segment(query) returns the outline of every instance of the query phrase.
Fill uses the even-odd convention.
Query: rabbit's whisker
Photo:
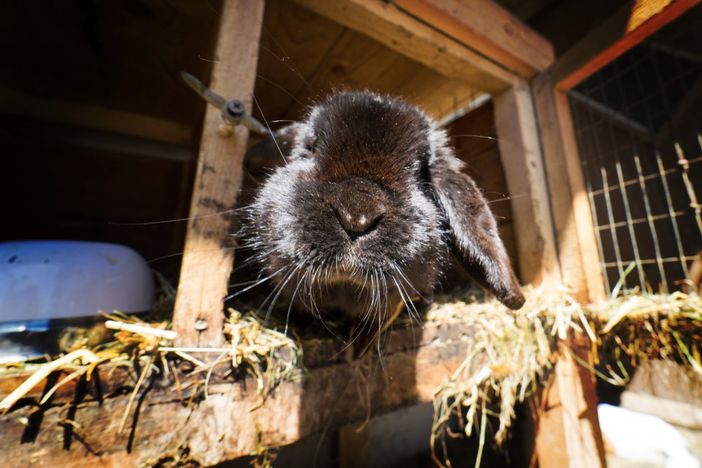
[[[271,279],[281,273],[286,267],[283,267],[272,274],[263,278],[258,278],[255,280],[232,285],[232,287],[240,285],[244,285],[252,283],[251,285],[226,297],[225,300],[229,300],[240,295],[245,292]]]
[[[298,263],[287,276],[277,289],[278,290],[269,305],[267,309],[265,317],[266,322],[269,318],[271,313],[277,301],[284,289],[287,284],[302,267],[303,267],[306,260]]]

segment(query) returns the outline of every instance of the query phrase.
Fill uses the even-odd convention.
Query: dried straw
[[[694,372],[702,375],[700,348],[702,341],[702,300],[697,293],[652,294],[630,291],[598,304],[583,307],[573,300],[564,288],[526,290],[527,302],[520,311],[512,312],[494,300],[487,300],[473,291],[440,297],[427,313],[427,321],[456,323],[465,329],[466,356],[447,382],[436,391],[432,444],[453,412],[464,414],[465,433],[469,435],[478,427],[482,446],[487,436],[486,426],[496,422],[491,432],[495,443],[500,444],[506,439],[515,414],[515,405],[526,400],[539,386],[552,368],[561,342],[574,333],[588,337],[599,354],[591,357],[605,372],[592,368],[599,376],[623,385],[629,377],[625,369],[649,359],[673,359],[686,365]],[[31,376],[0,403],[0,411],[7,411],[53,371],[70,371],[49,393],[79,377],[90,376],[99,363],[109,362],[115,365],[131,365],[137,359],[143,372],[138,377],[130,401],[154,372],[169,372],[172,359],[185,359],[195,366],[193,373],[203,375],[206,396],[208,382],[216,365],[228,361],[232,371],[240,370],[256,378],[259,393],[284,380],[294,380],[301,376],[302,352],[297,340],[272,328],[264,327],[258,317],[230,309],[225,326],[226,345],[219,348],[184,348],[171,345],[176,334],[169,329],[169,322],[145,323],[133,317],[109,315],[108,327],[115,329],[114,341],[87,348],[77,349],[55,360],[39,365]],[[181,394],[182,384],[174,373],[176,390]]]
[[[696,293],[651,294],[633,290],[594,305],[581,306],[571,298],[564,289],[549,290],[537,289],[527,291],[527,302],[520,311],[512,312],[494,300],[477,304],[473,296],[436,303],[428,313],[431,320],[459,320],[466,325],[467,342],[465,359],[448,381],[436,391],[432,444],[441,433],[451,414],[461,414],[465,422],[464,431],[469,436],[479,426],[481,450],[485,439],[485,413],[497,422],[493,437],[497,446],[504,442],[515,415],[513,407],[533,394],[553,366],[561,342],[574,333],[587,337],[593,345],[592,361],[606,370],[606,374],[585,362],[581,362],[602,378],[619,385],[627,384],[629,377],[626,369],[651,359],[672,359],[687,366],[701,376],[700,344],[702,340],[702,298]]]
[[[99,364],[108,362],[114,366],[132,366],[136,362],[141,370],[136,379],[120,428],[122,432],[136,397],[147,381],[156,374],[170,372],[170,360],[177,358],[186,360],[196,365],[191,374],[202,374],[206,397],[207,386],[215,367],[225,359],[231,363],[232,370],[243,369],[255,376],[259,390],[263,391],[267,384],[271,387],[282,380],[295,377],[301,366],[301,348],[295,340],[273,329],[264,327],[254,315],[242,315],[238,312],[230,309],[224,332],[229,342],[227,346],[220,348],[181,348],[172,346],[172,342],[177,336],[176,332],[168,329],[170,322],[146,323],[135,317],[117,314],[107,315],[108,320],[100,327],[115,330],[113,341],[98,344],[89,349],[82,347],[43,364],[24,366],[28,369],[36,367],[32,375],[0,402],[0,412],[6,412],[52,372],[69,371],[68,375],[47,391],[40,403],[45,403],[60,387],[77,378],[85,376],[89,379]],[[190,354],[206,354],[216,353],[220,356],[214,360],[196,358]],[[85,346],[86,340],[80,339],[78,346]],[[180,394],[180,382],[176,376],[176,385]],[[21,367],[16,364],[6,369]]]

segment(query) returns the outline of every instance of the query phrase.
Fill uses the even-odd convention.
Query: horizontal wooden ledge
[[[174,388],[153,388],[135,400],[124,431],[118,432],[131,392],[122,386],[125,381],[133,383],[135,378],[130,369],[101,367],[97,384],[102,387],[102,399],[98,400],[94,392],[78,389],[86,396],[77,400],[75,384],[68,385],[59,391],[49,406],[42,408],[27,404],[0,417],[0,448],[6,457],[22,465],[51,461],[56,465],[87,466],[95,463],[122,464],[153,463],[160,456],[187,448],[191,457],[200,463],[208,465],[250,454],[256,447],[286,445],[326,428],[341,426],[403,407],[432,400],[435,392],[449,377],[466,356],[471,330],[459,322],[435,323],[429,322],[421,329],[415,325],[393,330],[384,348],[381,361],[374,353],[351,363],[345,361],[339,345],[325,339],[303,342],[307,371],[300,380],[281,383],[265,400],[256,388],[253,378],[235,382],[215,377],[210,384],[207,399],[189,406],[182,402]],[[17,374],[0,377],[0,391],[6,394],[28,375]],[[40,384],[29,396],[38,399],[44,389]]]

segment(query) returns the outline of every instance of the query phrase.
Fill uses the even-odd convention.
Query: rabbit
[[[496,222],[481,192],[469,176],[461,172],[463,163],[455,156],[444,130],[423,111],[396,98],[365,91],[337,91],[311,107],[303,121],[289,125],[276,133],[276,139],[263,145],[283,159],[262,184],[247,207],[242,233],[262,269],[261,277],[275,284],[271,302],[283,297],[290,313],[339,314],[345,319],[377,331],[395,317],[398,307],[404,305],[410,313],[418,314],[412,302],[419,296],[428,302],[452,254],[475,280],[511,309],[519,309],[525,301],[498,232]],[[260,155],[261,148],[252,152]]]

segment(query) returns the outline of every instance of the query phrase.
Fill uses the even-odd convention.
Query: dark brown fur
[[[524,300],[498,233],[494,217],[472,179],[460,172],[461,164],[447,144],[446,136],[436,123],[416,108],[395,99],[366,92],[344,92],[335,94],[313,107],[305,121],[277,133],[287,162],[275,170],[262,186],[248,210],[248,219],[244,232],[263,267],[263,275],[274,283],[278,291],[272,300],[283,296],[293,309],[342,314],[377,329],[386,321],[398,304],[404,301],[411,312],[413,297],[430,297],[449,255],[455,255],[475,279],[511,308],[520,308]]]

